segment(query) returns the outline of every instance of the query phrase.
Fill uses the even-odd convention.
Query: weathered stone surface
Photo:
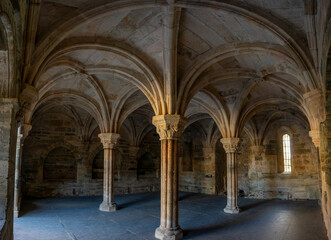
[[[307,132],[298,125],[293,123],[290,128],[296,133],[292,135],[292,173],[286,174],[279,170],[279,166],[278,162],[282,160],[282,145],[281,138],[278,133],[279,126],[277,123],[269,132],[268,143],[264,146],[252,146],[250,151],[247,149],[250,153],[248,156],[249,167],[248,172],[248,191],[247,195],[250,197],[261,198],[299,199],[320,199],[320,188],[319,183],[320,179],[319,172],[319,164],[317,161],[317,152],[313,145],[312,141]]]
[[[13,223],[14,201],[14,186],[16,142],[17,130],[15,118],[15,115],[17,111],[17,99],[0,99],[0,141],[1,150],[0,161],[0,230],[0,239],[9,240],[13,239]]]
[[[122,1],[88,0],[62,1],[34,1],[0,0],[0,97],[19,97],[20,109],[16,117],[20,124],[34,127],[23,146],[23,193],[29,196],[92,195],[106,193],[108,209],[113,203],[113,192],[127,193],[142,191],[156,191],[160,188],[168,202],[162,202],[161,227],[157,236],[163,238],[170,234],[173,238],[182,237],[180,232],[176,233],[178,222],[177,189],[214,194],[227,193],[231,211],[237,212],[236,195],[262,198],[307,199],[321,198],[327,227],[330,221],[329,196],[328,187],[331,183],[329,148],[327,140],[331,126],[326,119],[324,129],[319,126],[330,114],[330,56],[329,52],[331,31],[329,21],[330,1],[273,1],[269,0],[203,1],[144,1],[130,0]],[[8,193],[11,163],[7,161],[12,157],[10,139],[2,139],[0,146],[0,197]],[[290,132],[292,152],[291,175],[285,172],[280,136],[285,132]],[[11,129],[2,127],[10,113],[4,110],[0,115],[0,136],[12,136]],[[242,144],[239,148],[233,136],[242,138]],[[107,136],[103,133],[118,133],[122,138]],[[219,139],[233,139],[224,142],[224,149]],[[162,221],[170,222],[171,227],[162,225]],[[164,143],[160,144],[156,133]],[[12,231],[6,231],[6,239]],[[98,137],[99,132],[103,142]]]

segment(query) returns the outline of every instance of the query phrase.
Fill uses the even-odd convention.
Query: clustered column
[[[115,153],[114,148],[117,143],[119,138],[119,134],[109,133],[102,133],[98,135],[101,140],[102,143],[104,148],[104,184],[103,201],[100,206],[99,208],[101,211],[105,211],[109,212],[118,210],[116,204],[114,200],[114,169]]]
[[[155,237],[159,239],[181,239],[183,236],[183,232],[178,223],[178,141],[184,129],[186,121],[184,118],[179,115],[161,115],[153,117],[153,124],[155,125],[161,141],[161,214],[160,225],[155,232]]]
[[[237,153],[238,147],[240,140],[239,138],[222,138],[221,141],[225,150],[227,157],[227,204],[224,210],[225,213],[235,214],[239,213],[240,210],[238,206],[238,176],[237,157]]]

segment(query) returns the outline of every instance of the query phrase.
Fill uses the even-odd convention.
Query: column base
[[[112,203],[111,205],[107,203],[103,202],[102,202],[99,207],[100,212],[101,211],[108,212],[112,212],[117,210],[118,209],[116,203]]]
[[[238,214],[240,212],[240,208],[238,206],[234,207],[226,206],[226,208],[224,208],[224,212],[230,214]]]
[[[183,237],[183,231],[179,226],[176,228],[166,228],[159,226],[155,231],[155,238],[163,240],[175,240],[182,239]]]

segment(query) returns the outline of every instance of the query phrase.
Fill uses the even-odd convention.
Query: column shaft
[[[105,148],[104,151],[104,187],[103,202],[107,204],[107,206],[112,206],[116,205],[114,201],[114,154],[114,150],[109,148]]]
[[[161,213],[160,226],[155,230],[155,238],[166,240],[171,239],[181,239],[183,236],[183,232],[178,223],[178,140],[184,128],[184,119],[177,115],[163,115],[153,117],[153,124],[155,125],[160,136],[161,144]]]
[[[118,134],[108,133],[102,133],[104,134],[99,134],[99,138],[100,138],[103,144],[104,148],[104,183],[103,187],[104,191],[103,196],[103,201],[100,205],[99,209],[102,211],[106,211],[108,212],[117,210],[117,206],[114,199],[114,171],[115,153],[114,148],[116,143],[117,143],[119,136]]]
[[[19,217],[20,204],[21,192],[21,172],[22,152],[22,145],[23,147],[22,140],[22,135],[18,133],[17,140],[16,152],[15,169],[15,181],[14,200],[14,217],[17,218]]]
[[[238,176],[236,158],[237,154],[235,153],[227,153],[227,205],[224,211],[227,213],[237,213],[239,212],[238,203]]]
[[[237,151],[240,139],[238,138],[222,138],[221,141],[226,152],[227,156],[227,204],[224,210],[225,213],[236,214],[240,212],[240,210],[238,206],[238,179],[237,158]]]

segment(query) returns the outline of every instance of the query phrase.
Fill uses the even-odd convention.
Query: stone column
[[[99,208],[101,211],[105,211],[109,212],[118,210],[116,204],[114,200],[114,171],[115,153],[114,148],[117,143],[120,136],[119,134],[111,133],[102,133],[98,135],[101,140],[102,143],[104,148],[104,182],[103,201],[100,206]]]
[[[178,223],[178,142],[181,135],[183,133],[186,120],[179,115],[160,115],[153,117],[153,122],[160,137],[161,143],[161,224],[155,231],[155,237],[159,239],[181,239],[183,236],[183,232]]]
[[[155,237],[159,239],[181,239],[183,236],[183,232],[178,223],[178,141],[184,129],[186,121],[184,118],[179,115],[161,115],[153,117],[153,122],[160,137],[161,143],[161,214],[160,225],[155,232]]]
[[[19,128],[17,135],[16,151],[15,168],[15,181],[14,200],[14,217],[17,218],[19,217],[20,204],[19,201],[20,203],[19,197],[20,199],[21,180],[21,162],[23,141],[22,140],[23,136],[21,133],[21,128]]]
[[[19,214],[21,202],[21,171],[22,159],[23,145],[24,139],[28,136],[29,132],[32,128],[33,127],[29,124],[23,124],[20,129],[21,131],[17,133],[16,155],[15,168],[15,180],[14,201],[14,217],[17,218],[19,217]]]
[[[227,204],[224,210],[225,213],[236,214],[237,214],[241,211],[240,210],[238,206],[238,180],[237,157],[237,152],[240,139],[238,138],[222,138],[221,141],[227,155]]]
[[[17,124],[15,119],[18,108],[17,99],[8,99],[0,98],[0,239],[13,240],[13,218],[14,196],[14,185],[15,163],[15,153],[17,130]]]

